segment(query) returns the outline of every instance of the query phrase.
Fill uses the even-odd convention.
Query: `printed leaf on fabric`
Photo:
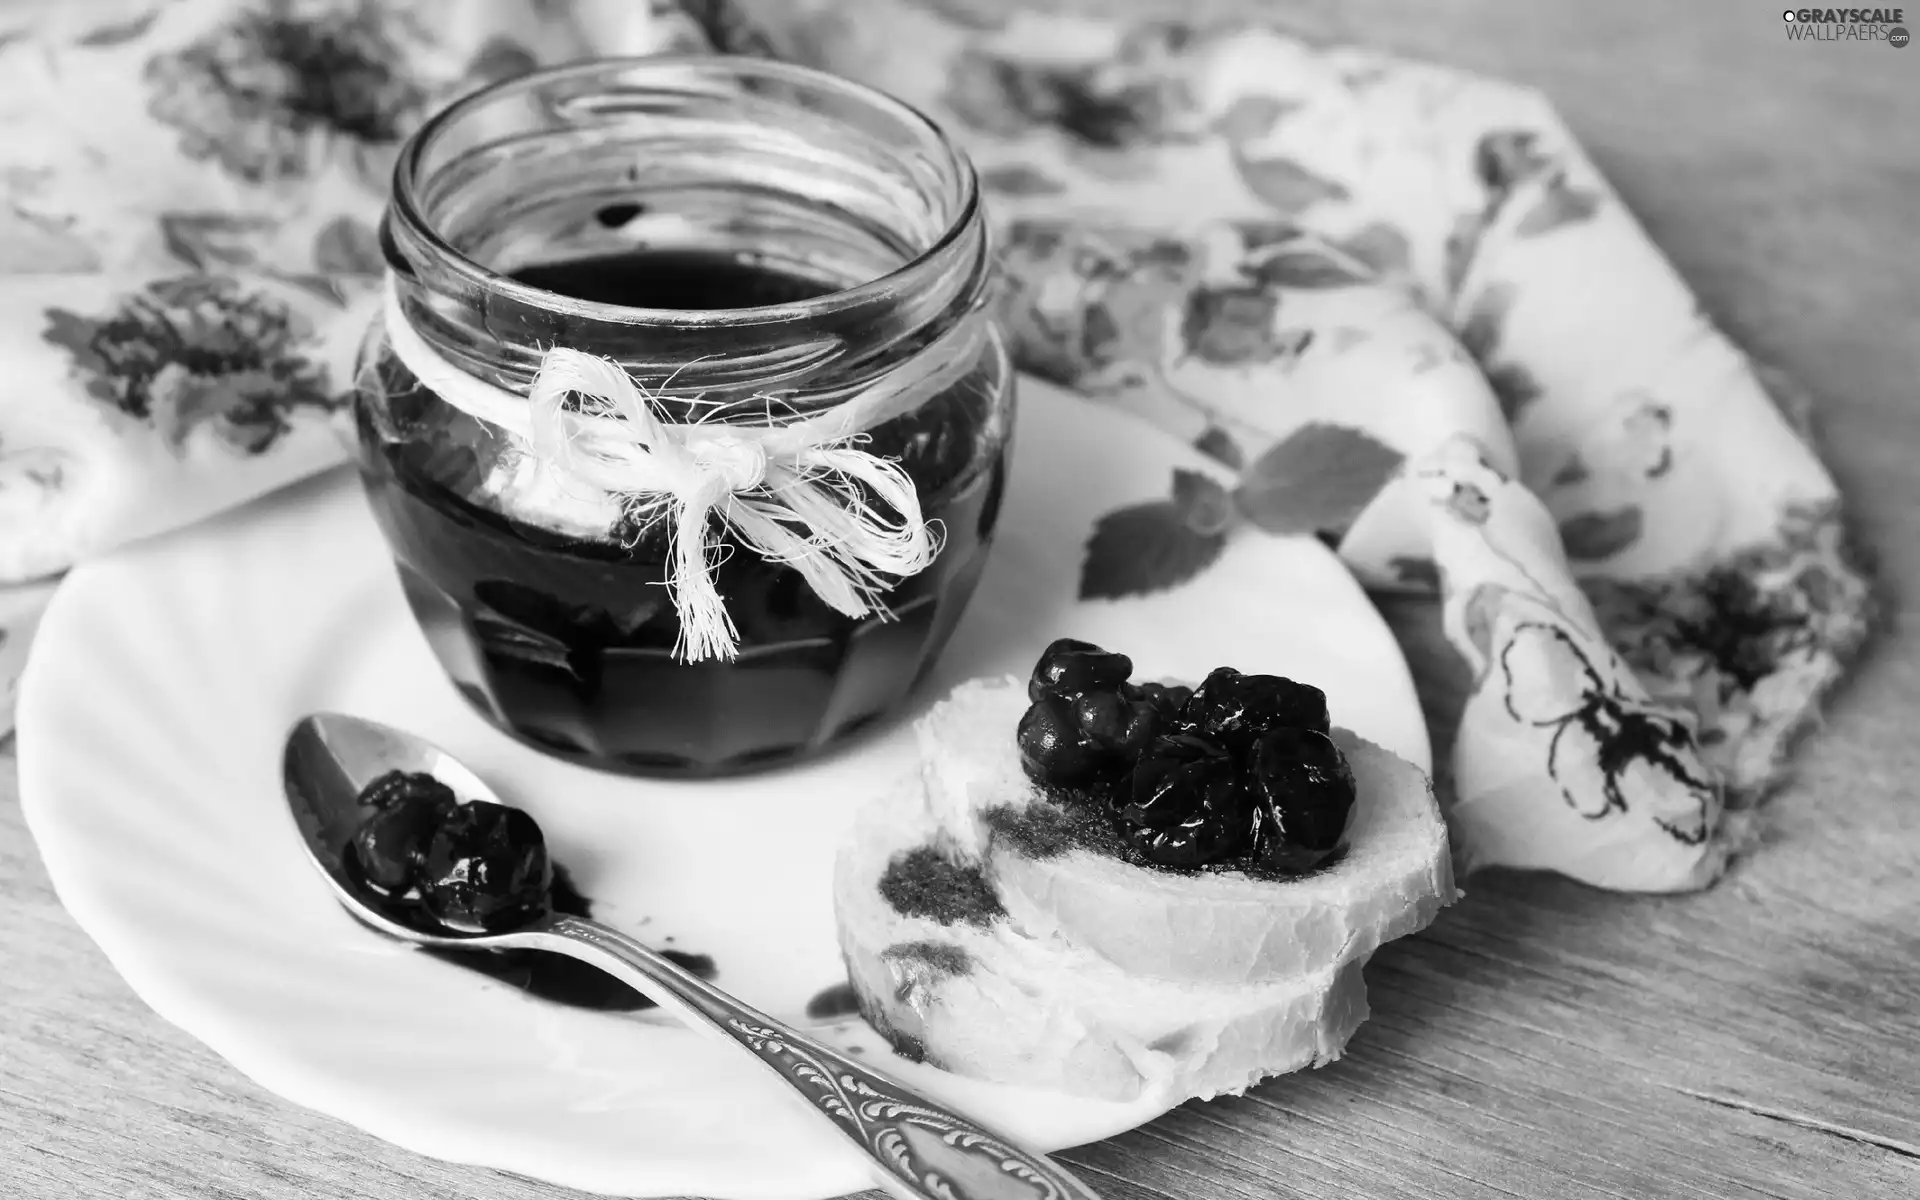
[[[1352,267],[1321,251],[1306,246],[1278,251],[1241,266],[1242,273],[1272,287],[1318,290],[1351,287],[1370,282],[1366,276]]]
[[[1080,589],[1081,599],[1114,599],[1166,590],[1194,579],[1220,556],[1235,516],[1227,488],[1199,472],[1175,470],[1169,499],[1129,506],[1107,514],[1097,522],[1083,561]]]
[[[1457,296],[1468,275],[1485,228],[1484,214],[1476,212],[1459,215],[1455,220],[1445,240],[1443,255],[1445,293],[1448,298]]]
[[[77,45],[100,49],[123,45],[138,40],[152,27],[159,14],[157,8],[127,19],[102,25],[77,38]]]
[[[248,266],[256,261],[255,240],[275,227],[276,222],[268,217],[222,212],[164,212],[157,218],[162,240],[170,254],[195,270]]]
[[[1403,232],[1385,223],[1375,222],[1367,225],[1344,238],[1338,244],[1339,248],[1355,259],[1383,275],[1405,273],[1411,270],[1411,248],[1409,240]]]
[[[1476,681],[1476,687],[1483,682],[1493,664],[1493,640],[1494,630],[1507,590],[1497,584],[1481,583],[1470,591],[1462,604],[1462,624],[1465,637],[1476,653],[1479,675]]]
[[[1347,200],[1351,194],[1345,185],[1321,175],[1290,159],[1282,158],[1252,158],[1235,147],[1233,162],[1243,182],[1256,197],[1282,213],[1297,214],[1323,202]]]
[[[501,82],[527,74],[538,68],[538,59],[529,49],[511,37],[501,35],[489,39],[476,52],[469,64],[466,73],[470,81],[475,84]]]
[[[1228,142],[1235,145],[1254,141],[1270,133],[1282,119],[1300,108],[1298,102],[1284,100],[1273,96],[1250,94],[1234,100],[1215,122],[1215,130]]]
[[[1310,235],[1295,221],[1275,217],[1233,221],[1228,224],[1239,237],[1244,251],[1250,255],[1273,246],[1301,240]]]
[[[339,216],[323,227],[316,236],[313,252],[314,267],[322,273],[361,277],[372,277],[382,274],[385,265],[377,234],[367,224],[349,216]]]
[[[1344,533],[1354,519],[1402,467],[1403,455],[1357,428],[1318,422],[1306,425],[1256,459],[1244,474],[1235,495],[1237,507],[1254,525],[1275,534]]]

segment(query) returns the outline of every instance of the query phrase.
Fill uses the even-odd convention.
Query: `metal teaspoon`
[[[1099,1200],[1096,1194],[1047,1157],[1018,1148],[985,1128],[734,998],[616,930],[583,918],[546,911],[505,932],[474,934],[414,927],[413,910],[393,904],[346,868],[346,847],[370,809],[359,805],[361,788],[387,771],[425,772],[437,777],[463,799],[500,803],[490,789],[461,763],[430,743],[400,729],[343,714],[323,713],[302,718],[289,735],[284,752],[283,781],[287,800],[309,855],[347,911],[377,932],[417,945],[452,950],[538,950],[564,954],[599,968],[643,993],[692,1026],[754,1056],[816,1113],[870,1156],[879,1183],[909,1200]]]

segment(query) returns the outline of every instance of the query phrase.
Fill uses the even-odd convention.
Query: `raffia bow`
[[[884,611],[879,598],[895,580],[924,571],[938,553],[938,537],[923,519],[915,484],[897,464],[855,447],[864,435],[836,430],[837,422],[804,421],[784,426],[674,425],[664,420],[658,404],[614,361],[557,348],[547,354],[530,392],[532,446],[543,465],[619,498],[635,516],[670,521],[675,545],[667,582],[682,626],[677,651],[688,661],[734,657],[739,634],[713,579],[715,558],[726,530],[761,558],[795,568],[828,606],[851,618]],[[577,397],[578,417],[567,412],[568,396]]]
[[[860,449],[867,429],[915,409],[958,379],[977,359],[984,333],[976,322],[964,322],[859,393],[815,417],[755,426],[709,419],[681,425],[667,421],[665,405],[612,360],[564,348],[549,349],[525,399],[466,373],[438,354],[410,324],[390,281],[384,322],[390,348],[423,384],[455,406],[524,439],[540,465],[566,487],[576,481],[614,498],[642,522],[669,521],[674,547],[666,581],[681,624],[675,655],[688,662],[736,657],[739,634],[713,576],[727,533],[760,557],[796,569],[825,604],[848,617],[888,616],[881,597],[896,581],[927,569],[940,550],[939,530],[924,520],[916,486],[897,463]]]

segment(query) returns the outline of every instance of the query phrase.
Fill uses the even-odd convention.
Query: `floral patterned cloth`
[[[180,0],[160,5],[65,2],[0,14],[0,128],[0,261],[0,579],[31,580],[135,537],[195,520],[339,459],[330,433],[380,261],[372,234],[392,153],[421,115],[473,84],[571,54],[695,46],[792,57],[877,84],[937,115],[975,156],[1005,248],[1008,317],[1023,368],[1111,402],[1199,445],[1238,476],[1111,519],[1090,548],[1083,587],[1092,596],[1169,586],[1205,567],[1232,536],[1320,536],[1375,590],[1434,594],[1472,686],[1441,768],[1461,864],[1546,867],[1607,887],[1664,892],[1706,885],[1723,870],[1736,820],[1779,776],[1785,750],[1865,634],[1869,589],[1846,555],[1837,495],[1786,395],[1717,330],[1538,94],[1503,83],[1353,48],[1315,48],[1271,29],[1002,15],[1013,6],[952,0],[564,0],[480,6],[453,0]]]
[[[1223,495],[1175,496],[1158,528],[1134,519],[1131,569],[1089,571],[1089,591],[1162,586],[1203,567],[1227,537],[1312,534],[1326,539],[1373,590],[1438,592],[1447,636],[1472,678],[1439,772],[1461,866],[1543,867],[1615,889],[1673,892],[1717,878],[1753,804],[1782,776],[1785,752],[1865,636],[1871,591],[1847,553],[1837,491],[1806,436],[1805,406],[1719,332],[1541,96],[1522,87],[1353,47],[1316,47],[1261,24],[1190,25],[1041,14],[986,0],[749,0],[776,50],[878,85],[934,113],[971,151],[992,201],[1011,279],[1008,313],[1022,366],[1145,417],[1215,455],[1240,477]]]
[[[52,578],[74,563],[139,538],[194,522],[343,460],[338,424],[354,354],[371,316],[383,263],[374,236],[398,146],[422,119],[454,96],[492,79],[591,53],[703,50],[726,31],[705,2],[476,4],[457,0],[18,0],[0,7],[0,427],[0,736],[11,723],[11,693]]]

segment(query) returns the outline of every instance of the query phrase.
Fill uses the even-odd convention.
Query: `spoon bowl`
[[[391,771],[429,774],[448,786],[460,799],[502,803],[491,789],[463,763],[422,738],[375,721],[337,713],[314,713],[300,720],[288,736],[283,756],[283,786],[293,818],[310,857],[350,914],[382,933],[425,946],[479,950],[517,948],[522,940],[512,936],[543,923],[543,917],[514,930],[489,933],[468,932],[442,926],[424,927],[416,907],[398,902],[366,884],[350,859],[350,842],[363,821],[377,810],[361,801],[362,793],[374,780]]]
[[[317,713],[300,719],[288,736],[283,755],[283,785],[294,823],[313,863],[347,911],[377,933],[422,947],[475,952],[530,949],[565,954],[599,968],[646,995],[690,1026],[758,1059],[816,1114],[866,1154],[879,1184],[909,1200],[1099,1200],[1091,1190],[1046,1156],[1025,1150],[961,1114],[954,1113],[891,1078],[735,999],[657,952],[607,926],[541,905],[516,926],[487,933],[469,933],[433,922],[420,906],[387,895],[363,881],[351,848],[357,828],[379,809],[360,800],[367,785],[391,771],[427,773],[448,786],[459,800],[501,803],[483,781],[452,756],[406,731],[342,713]]]

